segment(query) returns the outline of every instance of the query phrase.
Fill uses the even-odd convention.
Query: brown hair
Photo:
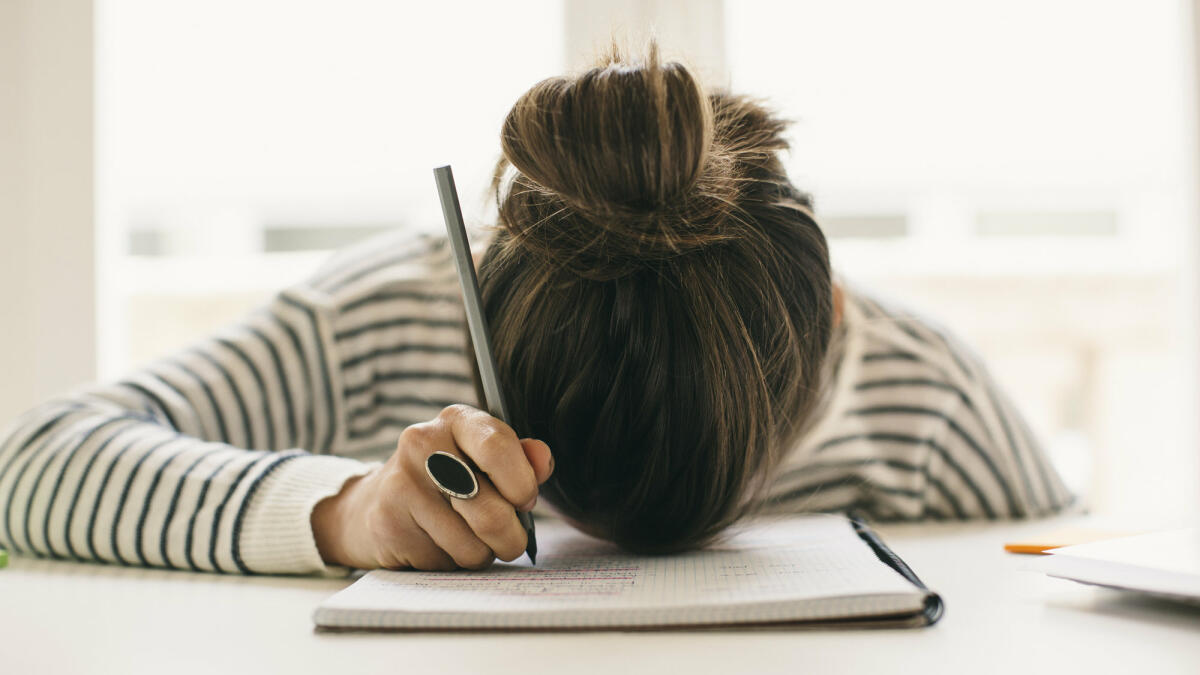
[[[723,93],[707,94],[682,64],[661,61],[652,43],[647,58],[634,63],[615,51],[598,66],[576,76],[550,78],[535,85],[516,102],[505,120],[495,184],[500,229],[480,266],[481,291],[514,429],[549,443],[557,465],[541,496],[587,529],[636,552],[668,552],[703,545],[749,510],[814,404],[833,319],[831,278],[825,238],[809,214],[809,199],[790,183],[779,159],[785,124],[752,100]]]

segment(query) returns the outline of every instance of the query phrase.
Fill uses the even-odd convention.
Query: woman
[[[707,95],[681,64],[660,64],[653,45],[645,62],[614,58],[583,74],[539,82],[516,103],[506,119],[495,186],[500,225],[479,266],[481,288],[511,415],[511,427],[480,411],[448,245],[440,239],[389,236],[343,252],[311,279],[217,336],[110,385],[92,387],[38,407],[11,425],[0,447],[0,538],[10,549],[44,555],[229,572],[312,573],[331,565],[426,569],[477,568],[521,555],[526,541],[513,509],[532,510],[538,493],[575,526],[638,551],[667,552],[702,545],[747,512],[859,509],[878,519],[1026,517],[1059,510],[1071,499],[1023,423],[976,358],[932,326],[832,280],[825,242],[804,195],[790,183],[779,160],[784,124],[755,102],[723,93]],[[438,449],[470,457],[486,475],[477,499],[446,500],[423,473],[423,459]]]

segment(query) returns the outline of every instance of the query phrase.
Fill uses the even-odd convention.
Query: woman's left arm
[[[1043,516],[1058,512],[1074,503],[1075,498],[1066,487],[1038,439],[1020,412],[978,359],[960,354],[966,376],[960,384],[958,405],[945,414],[940,433],[929,442],[928,471],[931,486],[955,486],[953,497],[931,488],[925,498],[949,503],[953,516],[973,518],[1018,518]]]

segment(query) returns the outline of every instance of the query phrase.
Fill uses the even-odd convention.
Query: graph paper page
[[[663,610],[881,594],[913,594],[918,589],[877,558],[842,516],[812,516],[760,522],[739,529],[723,543],[702,551],[663,557],[637,556],[621,552],[614,545],[582,535],[559,520],[538,521],[539,565],[531,567],[525,558],[516,563],[497,563],[485,571],[426,572],[416,571],[373,571],[321,605],[321,610],[414,612],[509,613],[651,608]]]

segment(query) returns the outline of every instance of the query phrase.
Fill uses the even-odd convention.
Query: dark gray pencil
[[[447,165],[433,169],[447,230],[463,292],[468,327],[474,348],[487,406],[491,415],[505,422],[509,422],[506,405],[497,378],[495,361],[482,309],[482,304],[475,270],[451,167]],[[526,552],[532,564],[536,564],[537,549],[534,522],[531,514],[518,511],[517,515],[528,536]]]

